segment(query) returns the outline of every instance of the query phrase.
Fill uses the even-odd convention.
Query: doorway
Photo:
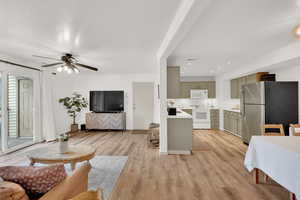
[[[9,73],[7,81],[7,86],[8,86],[7,90],[8,120],[8,148],[12,148],[27,143],[32,143],[33,139],[33,81],[27,77],[11,75]]]
[[[42,137],[41,96],[41,72],[34,70],[17,68],[9,65],[0,65],[0,106],[1,110],[0,121],[1,125],[0,138],[0,154],[4,153],[8,153],[42,141]]]
[[[152,82],[133,82],[132,86],[133,90],[133,129],[136,130],[144,130],[148,129],[150,123],[153,122],[154,97],[154,83]]]

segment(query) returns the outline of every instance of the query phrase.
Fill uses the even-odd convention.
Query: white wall
[[[153,74],[100,74],[93,74],[64,75],[56,75],[53,79],[53,99],[54,109],[56,124],[56,133],[62,133],[68,131],[71,123],[71,120],[66,113],[66,111],[61,104],[58,103],[58,99],[63,97],[70,96],[73,92],[77,92],[81,94],[89,100],[89,91],[94,90],[124,90],[125,94],[125,111],[127,115],[127,124],[126,122],[127,129],[132,129],[133,124],[132,101],[132,82],[155,82],[154,93],[154,113],[153,122],[159,122],[159,104],[157,87],[159,79],[159,75]],[[85,123],[85,113],[89,111],[87,108],[77,119],[78,124]]]

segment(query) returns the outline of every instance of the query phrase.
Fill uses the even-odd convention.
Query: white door
[[[22,137],[33,137],[33,81],[29,79],[20,79],[19,82],[19,136]]]
[[[133,129],[138,130],[143,130],[148,129],[149,125],[149,123],[153,122],[153,118],[154,98],[154,83],[152,82],[134,82],[132,86],[133,88]]]

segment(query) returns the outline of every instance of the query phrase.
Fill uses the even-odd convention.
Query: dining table
[[[292,136],[252,136],[249,145],[245,158],[244,163],[245,166],[248,171],[253,173],[254,180],[256,184],[259,184],[259,174],[261,170],[267,177],[271,178],[290,192],[290,199],[294,200],[296,199],[300,200],[300,137]]]

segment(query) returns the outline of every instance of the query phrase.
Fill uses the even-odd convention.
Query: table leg
[[[76,162],[72,162],[71,164],[71,168],[73,172],[76,168]]]
[[[296,197],[294,193],[290,192],[290,200],[296,200]]]
[[[259,171],[256,167],[253,172],[253,177],[255,184],[259,184]]]

